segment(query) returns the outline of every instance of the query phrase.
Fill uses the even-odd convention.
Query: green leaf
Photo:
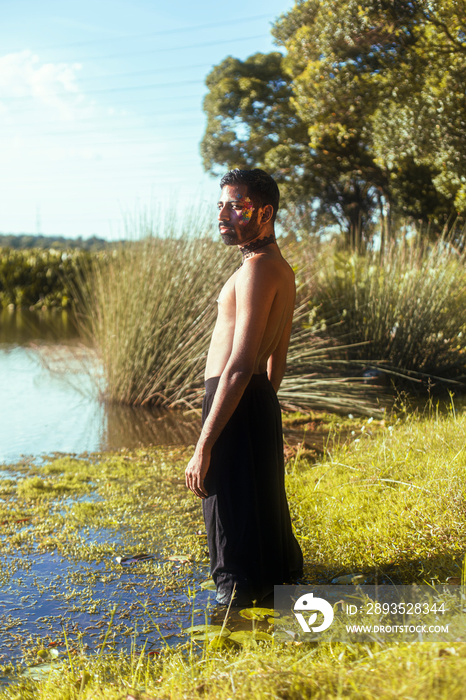
[[[243,618],[253,620],[261,620],[269,616],[274,617],[279,617],[280,613],[279,612],[269,608],[264,608],[259,607],[255,608],[247,608],[240,611],[239,613]]]

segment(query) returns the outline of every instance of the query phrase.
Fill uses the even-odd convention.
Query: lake
[[[188,413],[160,411],[101,403],[93,374],[97,371],[91,350],[82,344],[70,315],[65,312],[37,312],[3,309],[0,313],[0,462],[16,462],[24,456],[40,457],[57,452],[75,453],[132,448],[145,445],[190,444],[195,442],[200,428],[200,419],[198,413]]]

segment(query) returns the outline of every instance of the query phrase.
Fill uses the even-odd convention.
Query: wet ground
[[[3,468],[0,477],[0,663],[18,659],[34,660],[41,649],[45,655],[53,649],[63,652],[67,644],[74,649],[99,650],[105,641],[106,648],[145,647],[147,651],[183,640],[182,628],[205,623],[213,593],[200,587],[209,578],[200,502],[185,490],[181,477],[184,461],[181,451],[154,450],[136,455],[94,456],[89,459],[60,458],[40,466],[32,462]]]

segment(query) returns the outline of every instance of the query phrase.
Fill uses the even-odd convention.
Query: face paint
[[[247,225],[251,219],[254,209],[251,201],[247,196],[243,201],[243,206],[241,211],[242,223]]]

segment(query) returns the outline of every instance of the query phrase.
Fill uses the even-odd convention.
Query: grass
[[[76,611],[65,618],[68,652],[62,635],[51,637],[39,630],[26,646],[29,667],[0,693],[2,699],[141,698],[255,698],[463,698],[466,673],[466,643],[334,644],[271,641],[224,648],[194,639],[168,648],[156,628],[165,606],[167,618],[184,619],[183,627],[202,622],[203,605],[192,598],[192,585],[205,563],[204,546],[196,533],[201,521],[198,501],[181,487],[187,451],[149,450],[79,460],[63,457],[44,466],[27,464],[9,468],[12,477],[2,481],[2,521],[31,517],[30,524],[10,522],[2,532],[0,556],[9,566],[2,570],[2,589],[25,578],[35,552],[57,547],[72,569],[78,559],[101,564],[100,569],[69,578],[69,598],[57,598]],[[367,582],[383,577],[404,583],[440,581],[461,576],[466,548],[466,493],[463,480],[466,463],[466,412],[453,402],[446,408],[431,405],[417,415],[398,414],[381,420],[343,421],[355,433],[350,442],[339,444],[339,419],[322,455],[311,462],[300,449],[291,454],[287,466],[287,489],[294,525],[306,558],[305,579],[325,584],[346,573],[361,573]],[[114,550],[155,551],[157,558],[122,573],[113,560]],[[152,583],[158,576],[176,603],[173,609]],[[187,565],[168,560],[169,550],[188,556]],[[95,631],[84,631],[85,614],[93,615]],[[20,628],[6,632],[4,618],[2,634],[21,639]],[[113,608],[129,583],[129,597]],[[170,536],[158,545],[164,523]],[[12,670],[4,667],[0,673],[7,677]]]
[[[104,376],[103,393],[107,400],[125,404],[188,407],[199,404],[203,387],[203,374],[210,335],[216,315],[216,296],[224,279],[231,273],[238,262],[236,256],[228,256],[223,248],[212,245],[209,226],[201,221],[190,237],[178,229],[177,219],[168,219],[163,238],[152,236],[120,246],[113,252],[95,258],[88,275],[83,278],[79,292],[81,316],[84,329],[89,335],[101,362]]]
[[[331,320],[340,322],[328,326],[329,334],[352,345],[346,349],[344,357],[380,367],[394,374],[412,378],[415,382],[433,385],[441,381],[455,380],[466,386],[466,327],[464,313],[466,302],[466,251],[461,252],[444,239],[431,244],[420,238],[402,239],[392,243],[382,251],[372,251],[363,256],[346,252],[318,256],[319,269],[314,281],[314,299],[319,306],[319,317],[328,323]]]

